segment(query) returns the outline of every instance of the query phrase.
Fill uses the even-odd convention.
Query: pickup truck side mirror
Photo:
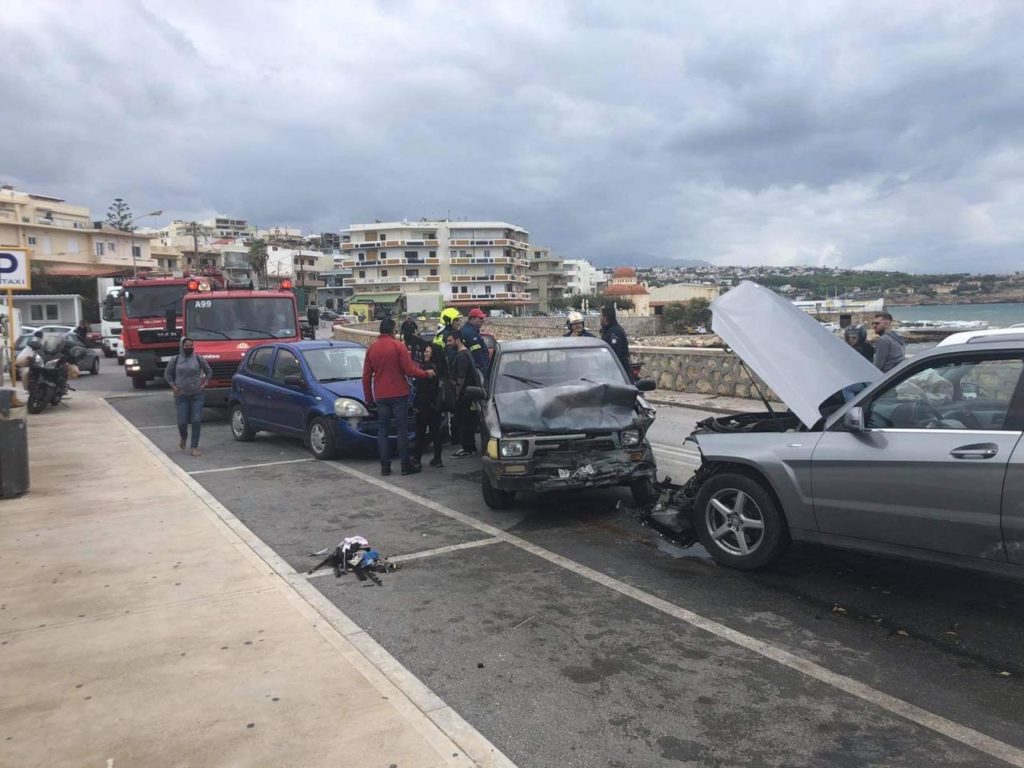
[[[640,379],[635,382],[635,387],[642,392],[648,392],[656,390],[656,382],[651,379]]]
[[[852,432],[862,432],[866,431],[863,408],[859,406],[854,406],[848,410],[844,416],[844,425]]]
[[[303,388],[305,384],[303,377],[298,374],[289,374],[284,377],[284,384],[288,386],[293,386]]]
[[[486,394],[481,387],[470,386],[465,389],[465,396],[468,401],[480,401],[486,399]]]

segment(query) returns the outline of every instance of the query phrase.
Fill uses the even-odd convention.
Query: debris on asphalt
[[[351,572],[361,581],[370,581],[379,586],[384,586],[377,574],[395,572],[399,565],[390,563],[376,550],[372,549],[367,539],[361,536],[346,537],[332,552],[329,548],[310,553],[312,557],[327,554],[325,559],[311,569],[308,573],[312,574],[324,567],[332,567],[336,578]]]

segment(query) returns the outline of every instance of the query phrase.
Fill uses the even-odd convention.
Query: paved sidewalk
[[[29,417],[32,491],[21,498],[0,501],[0,764],[14,766],[265,766],[359,765],[410,768],[510,764],[501,754],[316,592],[302,577],[291,572],[197,486],[154,454],[146,441],[97,397],[78,393],[68,407]]]

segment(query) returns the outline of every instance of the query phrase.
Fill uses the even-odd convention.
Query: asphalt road
[[[220,413],[208,410],[199,460],[178,451],[169,395],[163,387],[136,393],[118,366],[108,364],[95,380],[84,375],[77,386],[113,394],[110,402],[300,573],[313,565],[309,552],[363,534],[387,556],[413,556],[379,588],[330,575],[311,578],[316,587],[520,766],[736,766],[987,765],[1024,764],[1024,586],[976,574],[796,545],[776,569],[747,575],[716,567],[699,547],[682,552],[667,546],[617,512],[614,504],[629,493],[612,491],[546,499],[525,496],[510,512],[490,512],[481,500],[479,461],[446,459],[446,468],[408,477],[379,478],[375,459],[317,462],[297,442],[262,434],[252,444],[235,443]],[[701,413],[663,406],[651,434],[662,473],[683,478],[694,461],[680,443]]]

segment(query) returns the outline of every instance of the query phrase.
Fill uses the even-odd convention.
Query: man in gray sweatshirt
[[[872,327],[879,337],[876,343],[873,360],[873,364],[883,372],[887,372],[899,365],[905,358],[905,339],[891,328],[893,321],[892,315],[887,312],[876,313],[872,323]]]
[[[196,457],[200,456],[199,444],[202,414],[205,399],[204,388],[212,376],[212,371],[208,363],[194,352],[194,341],[189,337],[183,336],[180,342],[180,353],[169,362],[165,371],[165,379],[171,387],[174,397],[177,415],[177,423],[180,437],[179,448],[184,451],[188,437],[188,427],[191,423],[191,454]]]

